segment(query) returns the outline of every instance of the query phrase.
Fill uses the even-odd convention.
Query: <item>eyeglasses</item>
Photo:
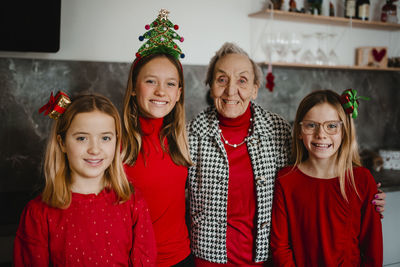
[[[321,125],[322,125],[324,130],[327,134],[332,135],[336,134],[341,131],[341,127],[343,123],[342,121],[326,121],[322,123],[320,123],[308,120],[305,120],[301,122],[300,123],[303,134],[310,135],[315,133],[319,130]]]

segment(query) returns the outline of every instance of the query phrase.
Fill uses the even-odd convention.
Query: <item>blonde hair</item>
[[[294,166],[297,166],[308,158],[308,153],[302,141],[299,137],[301,133],[301,128],[300,123],[311,108],[319,104],[328,103],[336,110],[340,119],[343,123],[342,132],[342,142],[337,152],[336,165],[336,171],[338,175],[341,193],[344,199],[347,200],[346,191],[346,183],[348,183],[355,191],[358,194],[354,180],[353,166],[361,166],[354,123],[351,115],[346,114],[340,102],[340,95],[330,90],[319,90],[311,93],[304,98],[299,105],[294,122],[293,133],[293,141],[292,158],[295,163]]]
[[[139,107],[137,102],[135,90],[137,78],[141,69],[149,62],[155,58],[164,57],[168,59],[177,69],[179,76],[179,85],[182,89],[181,95],[179,100],[175,105],[171,112],[164,117],[162,129],[159,136],[162,149],[165,153],[167,150],[164,146],[164,139],[166,138],[168,142],[168,152],[175,164],[189,167],[192,163],[190,157],[188,146],[185,122],[184,93],[184,80],[182,67],[179,61],[170,54],[153,54],[143,58],[134,60],[130,70],[127,87],[124,99],[123,116],[122,141],[123,145],[122,150],[122,154],[123,162],[129,165],[133,165],[135,163],[142,146],[142,132],[139,120]]]
[[[211,86],[214,79],[214,72],[215,66],[218,61],[218,60],[227,55],[232,54],[237,54],[245,56],[248,58],[252,66],[254,74],[254,84],[258,86],[260,86],[262,73],[261,69],[249,56],[244,50],[235,44],[233,43],[227,42],[223,44],[223,45],[215,54],[211,59],[209,64],[208,67],[207,74],[205,82],[206,85]]]
[[[89,95],[81,95],[72,100],[72,104],[67,108],[65,112],[58,120],[54,122],[48,142],[44,162],[45,186],[42,195],[42,201],[50,206],[58,208],[67,208],[71,202],[71,183],[70,170],[67,155],[63,153],[57,139],[58,135],[64,143],[65,141],[66,133],[76,115],[80,113],[85,113],[95,111],[100,111],[114,118],[116,133],[116,139],[115,155],[111,164],[106,170],[104,174],[104,180],[106,188],[114,190],[117,196],[118,201],[122,202],[128,200],[133,191],[132,187],[128,181],[125,175],[121,159],[120,149],[121,143],[121,120],[118,111],[109,99],[103,96],[91,94]]]

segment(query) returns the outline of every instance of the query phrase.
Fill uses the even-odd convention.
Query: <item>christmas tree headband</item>
[[[358,114],[359,99],[368,100],[370,98],[361,96],[357,96],[357,91],[353,89],[348,89],[344,91],[340,97],[340,101],[344,109],[347,114],[352,114],[353,119],[357,118]]]
[[[53,93],[52,91],[50,97],[50,98],[47,104],[46,104],[39,109],[39,113],[41,113],[45,111],[44,115],[48,115],[52,119],[56,120],[65,112],[67,107],[71,104],[71,100],[70,99],[64,92],[60,91],[59,91],[54,98]]]
[[[169,11],[165,9],[161,9],[157,18],[149,25],[145,25],[145,29],[149,31],[138,37],[141,42],[145,39],[149,39],[146,43],[141,46],[136,54],[136,60],[147,56],[151,54],[164,53],[169,54],[173,56],[177,59],[185,57],[180,48],[173,40],[178,40],[183,43],[184,38],[178,35],[174,30],[178,30],[179,26],[171,22],[168,18]]]

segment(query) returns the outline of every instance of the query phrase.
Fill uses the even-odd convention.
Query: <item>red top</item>
[[[374,179],[368,170],[362,167],[354,168],[354,177],[360,199],[348,185],[346,191],[349,202],[344,201],[340,191],[338,178],[321,179],[308,176],[296,168],[291,172],[292,167],[286,167],[278,173],[278,178],[276,184],[272,215],[271,249],[273,254],[273,259],[276,266],[335,266],[382,266],[383,256],[382,233],[380,215],[375,210],[371,202],[377,189]]]
[[[53,208],[42,202],[40,196],[30,201],[25,208],[21,217],[14,244],[14,263],[15,267],[33,266],[155,266],[156,254],[155,240],[147,207],[141,195],[136,191],[129,200],[120,204],[116,204],[116,194],[112,191],[105,189],[97,195],[93,194],[84,195],[76,193],[72,193],[71,205],[66,209]]]
[[[129,166],[125,165],[125,170],[129,180],[131,180],[135,187],[140,189],[149,207],[151,217],[157,243],[157,266],[171,266],[185,259],[190,253],[190,244],[187,227],[185,221],[185,190],[187,175],[187,167],[175,165],[168,153],[163,153],[159,139],[159,133],[164,119],[149,119],[140,117],[140,124],[143,132],[142,141],[142,150],[133,166]],[[167,142],[165,139],[165,146],[167,147]]]
[[[228,198],[227,215],[227,227],[226,240],[228,263],[224,264],[213,263],[197,258],[196,259],[196,266],[200,266],[204,267],[211,266],[245,266],[262,265],[253,261],[253,254],[255,227],[254,227],[256,208],[256,196],[253,173],[251,163],[246,144],[245,143],[235,148],[226,144],[224,144],[227,153],[229,164]],[[245,113],[237,118],[230,119],[219,115],[220,128],[225,139],[231,144],[240,144],[248,134],[250,126],[251,111],[250,104]]]

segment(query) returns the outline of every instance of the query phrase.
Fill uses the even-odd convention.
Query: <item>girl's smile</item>
[[[328,144],[316,143],[312,143],[312,145],[316,147],[318,149],[324,149],[328,148],[332,146],[332,144]]]

